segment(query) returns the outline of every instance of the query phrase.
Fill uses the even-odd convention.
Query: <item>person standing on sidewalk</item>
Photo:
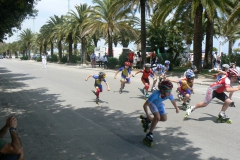
[[[98,63],[100,69],[101,66],[102,68],[102,57],[100,53],[99,54],[96,59]]]
[[[22,160],[24,159],[24,155],[23,150],[20,139],[18,136],[16,126],[17,128],[17,119],[14,117],[9,117],[6,121],[6,123],[0,131],[0,159],[3,160]],[[8,130],[11,136],[12,142],[10,143],[8,143],[5,141],[3,139],[6,134]]]
[[[47,57],[45,53],[43,53],[42,58],[42,68],[46,68],[47,62]]]
[[[103,57],[104,65],[104,69],[108,69],[108,56],[106,52],[105,55]]]
[[[96,57],[95,53],[92,53],[90,57],[91,61],[91,64],[92,68],[96,68]]]

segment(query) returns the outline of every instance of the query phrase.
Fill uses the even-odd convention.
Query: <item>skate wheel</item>
[[[232,120],[228,120],[227,122],[228,124],[232,124]]]
[[[144,119],[145,117],[142,115],[140,115],[140,119]]]
[[[143,130],[146,134],[148,130],[146,129]]]

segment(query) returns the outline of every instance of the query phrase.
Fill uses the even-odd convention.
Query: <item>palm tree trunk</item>
[[[59,61],[61,61],[62,57],[62,46],[61,39],[58,43],[58,47],[59,57]]]
[[[109,28],[108,31],[108,53],[109,57],[113,57],[113,53],[112,50],[113,52],[112,41],[112,34]]]
[[[82,64],[86,64],[86,38],[84,37],[81,39],[82,43],[82,47],[81,45],[82,49],[82,54],[81,52],[82,57],[81,58]]]
[[[47,57],[47,44],[45,43],[43,47],[44,47],[44,54],[45,52]]]
[[[51,57],[53,57],[53,49],[54,45],[53,47],[53,42],[51,42]]]
[[[74,43],[74,55],[77,55],[77,43]]]
[[[232,53],[233,40],[230,39],[229,41],[228,54],[231,55]]]
[[[204,68],[208,69],[212,68],[212,59],[213,55],[212,57],[213,47],[213,42],[214,26],[214,22],[212,21],[208,18],[207,19],[206,35],[205,55],[204,64]]]
[[[194,20],[194,63],[196,66],[198,70],[198,73],[200,73],[202,69],[201,60],[202,62],[202,34],[203,36],[202,27],[202,16],[203,8],[202,4],[199,4],[199,6],[197,8]]]
[[[141,48],[142,62],[141,67],[142,69],[144,62],[145,64],[146,54],[146,29],[145,14],[145,6],[146,0],[140,0],[141,14]]]
[[[69,37],[69,41],[68,39],[69,45],[69,61],[71,64],[72,60],[72,46],[73,42],[72,38]]]
[[[42,44],[39,49],[40,53],[40,58],[42,55]]]

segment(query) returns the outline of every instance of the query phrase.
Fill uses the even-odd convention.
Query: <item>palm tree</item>
[[[234,21],[238,21],[239,23],[240,19],[240,15],[239,17],[240,13],[240,1],[238,0],[234,0],[234,6],[235,6],[233,10],[231,15],[229,17],[228,23],[230,23]]]
[[[150,15],[151,9],[154,6],[155,0],[119,0],[120,5],[122,2],[126,7],[135,8],[139,11],[141,12],[141,47],[142,61],[145,62],[146,54],[146,12],[149,16]],[[143,62],[142,65],[144,64]]]
[[[30,29],[25,29],[27,30],[23,30],[20,34],[19,36],[22,41],[25,45],[28,52],[28,59],[30,59],[30,50],[31,44],[35,35]]]
[[[85,34],[88,33],[93,34],[98,30],[101,32],[104,38],[107,37],[108,41],[108,53],[111,58],[113,55],[112,48],[112,36],[119,33],[124,30],[127,32],[131,32],[132,34],[136,34],[134,29],[129,25],[127,24],[136,24],[137,22],[137,18],[132,16],[130,10],[130,8],[123,8],[121,3],[120,5],[118,1],[108,0],[93,0],[93,4],[97,4],[87,13],[91,13],[90,14],[89,18],[85,21],[84,25],[86,26],[85,33]]]
[[[223,0],[212,1],[209,3],[204,0],[191,0],[187,1],[183,0],[173,0],[169,1],[165,0],[158,0],[157,9],[156,7],[155,12],[153,18],[155,21],[155,23],[160,23],[158,22],[164,23],[164,22],[169,15],[172,14],[173,9],[174,11],[174,15],[180,14],[186,11],[186,10],[190,10],[191,12],[191,18],[193,19],[194,25],[194,62],[200,73],[202,67],[201,63],[202,55],[202,50],[203,30],[202,24],[203,16],[202,18],[203,10],[207,11],[207,16],[212,22],[215,15],[217,9],[220,9],[220,11],[223,11],[224,6],[230,2],[228,1],[221,1]]]

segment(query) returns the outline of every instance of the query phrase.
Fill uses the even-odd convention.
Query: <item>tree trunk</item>
[[[68,53],[69,57],[69,62],[72,63],[72,47],[73,41],[70,35],[68,40],[69,46],[69,55]]]
[[[28,42],[28,48],[27,46],[28,50],[27,48],[28,54],[28,59],[29,61],[31,57],[30,56],[30,42]]]
[[[198,70],[198,73],[200,73],[202,69],[201,60],[202,62],[202,34],[203,36],[202,27],[202,18],[203,6],[200,4],[197,8],[194,19],[194,63],[196,66]]]
[[[141,51],[142,61],[141,68],[142,68],[145,62],[146,56],[146,29],[145,14],[145,6],[146,0],[140,0],[141,14]]]
[[[213,55],[212,57],[213,49],[213,42],[214,26],[214,22],[212,21],[208,18],[207,19],[206,35],[205,53],[204,66],[205,69],[211,69],[212,67],[212,59]]]
[[[44,47],[44,54],[45,52],[47,57],[47,44],[45,43],[43,47]]]
[[[42,55],[42,44],[39,49],[40,53],[40,58]]]
[[[51,57],[53,57],[53,54],[54,50],[53,52],[54,45],[53,47],[53,42],[51,42]]]
[[[62,46],[61,39],[58,43],[58,47],[59,57],[59,61],[61,61],[62,57]]]
[[[98,39],[97,38],[93,38],[94,46],[97,47]]]
[[[82,64],[86,64],[86,38],[84,37],[81,39],[82,43],[82,44],[81,48],[82,46],[81,56],[82,54],[81,58]]]
[[[74,55],[77,55],[77,43],[74,43]]]
[[[109,28],[108,30],[108,53],[109,57],[113,57],[113,53],[112,40],[112,32]]]
[[[232,53],[233,40],[230,39],[229,41],[228,54],[231,55]]]

